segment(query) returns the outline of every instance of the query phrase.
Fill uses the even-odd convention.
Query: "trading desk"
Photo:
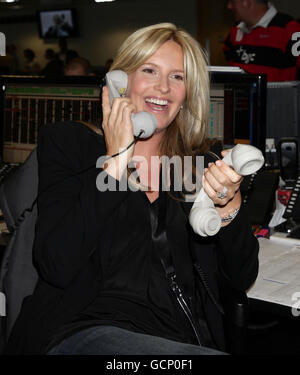
[[[270,237],[270,239],[263,238],[259,238],[260,249],[259,254],[259,271],[257,279],[253,286],[248,290],[247,295],[250,300],[250,304],[255,308],[286,316],[295,317],[300,316],[300,239],[285,238],[283,234],[278,233]]]

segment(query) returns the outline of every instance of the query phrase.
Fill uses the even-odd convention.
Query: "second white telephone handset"
[[[156,117],[152,114],[147,112],[139,112],[132,115],[132,120],[134,131],[134,136],[140,136],[140,138],[147,138],[151,136],[154,132],[157,127],[157,121]],[[128,80],[128,76],[124,71],[120,70],[114,70],[106,73],[106,84],[109,90],[110,104],[112,105],[114,98],[119,97],[125,93],[127,88]]]

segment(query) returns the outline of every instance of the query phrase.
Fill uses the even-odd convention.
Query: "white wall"
[[[77,50],[80,55],[89,59],[92,65],[96,66],[104,64],[107,59],[114,56],[118,47],[121,43],[130,33],[138,28],[143,26],[160,22],[173,22],[189,31],[193,36],[197,37],[197,17],[196,6],[197,0],[128,0],[123,2],[116,1],[112,3],[94,4],[88,6],[84,5],[84,0],[77,8],[76,6],[80,33],[80,37],[70,39],[68,44],[69,48]],[[55,40],[44,40],[39,38],[38,31],[38,25],[35,23],[21,23],[17,24],[4,24],[0,25],[0,31],[4,32],[7,40],[7,44],[12,43],[16,44],[21,64],[23,60],[22,52],[25,48],[29,48],[33,49],[42,65],[45,64],[44,53],[47,48],[52,48],[56,51],[59,49]],[[0,17],[11,15],[18,16],[21,14],[34,14],[34,11],[28,12],[14,10],[6,14],[1,13]]]

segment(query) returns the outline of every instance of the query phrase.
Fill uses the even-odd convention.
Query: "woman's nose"
[[[166,93],[170,91],[170,87],[168,78],[169,77],[161,76],[158,79],[157,83],[156,81],[156,88],[163,93]]]

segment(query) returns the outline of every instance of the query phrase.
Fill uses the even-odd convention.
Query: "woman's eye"
[[[144,67],[143,72],[151,74],[154,73],[154,69],[149,68],[145,68]]]
[[[175,78],[176,80],[183,81],[184,79],[185,78],[181,75],[178,75],[176,74],[172,77]]]

